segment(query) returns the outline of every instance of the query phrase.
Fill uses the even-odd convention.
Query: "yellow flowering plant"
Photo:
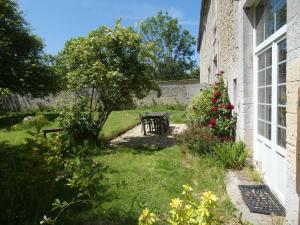
[[[210,191],[202,193],[200,200],[201,201],[197,201],[193,196],[193,189],[188,185],[183,185],[183,190],[181,194],[181,198],[173,198],[169,204],[170,208],[169,215],[167,219],[167,223],[173,225],[214,225],[221,224],[220,220],[217,216],[216,210],[217,202],[218,198]],[[153,213],[151,213],[148,209],[144,209],[139,219],[139,225],[151,225],[156,223],[159,221],[157,216]]]
[[[154,224],[158,221],[159,221],[158,217],[147,208],[143,210],[141,215],[139,217],[138,221],[138,225],[150,225]]]

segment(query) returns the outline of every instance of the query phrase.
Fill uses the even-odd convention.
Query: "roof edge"
[[[203,31],[203,29],[202,29],[204,24],[203,23],[204,18],[207,12],[207,9],[210,2],[210,0],[202,0],[201,6],[200,9],[200,21],[199,25],[198,40],[197,51],[199,52],[201,47]]]

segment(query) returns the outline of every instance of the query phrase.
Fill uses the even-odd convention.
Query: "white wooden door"
[[[257,54],[257,59],[256,88],[256,114],[255,151],[255,159],[259,164],[264,177],[265,181],[277,195],[283,204],[285,203],[287,174],[286,161],[286,76],[286,39],[278,39]]]

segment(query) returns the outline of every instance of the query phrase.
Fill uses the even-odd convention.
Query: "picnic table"
[[[167,112],[147,112],[141,115],[140,113],[140,118],[142,126],[142,129],[144,133],[145,136],[146,134],[146,129],[148,125],[148,127],[150,132],[153,132],[157,134],[162,134],[165,129],[166,132],[169,128],[169,113]]]

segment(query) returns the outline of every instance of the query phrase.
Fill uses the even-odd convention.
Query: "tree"
[[[146,43],[152,43],[155,57],[155,61],[152,62],[152,75],[155,80],[169,80],[180,79],[188,77],[189,71],[191,71],[196,65],[195,61],[192,58],[195,52],[195,46],[196,42],[194,37],[186,30],[182,28],[179,24],[177,19],[171,17],[167,12],[163,13],[161,10],[156,16],[148,18],[140,24],[140,31],[143,36]]]
[[[0,96],[13,92],[23,95],[30,94],[35,97],[57,92],[59,89],[59,76],[55,73],[55,69],[51,66],[53,59],[43,53],[43,42],[36,35],[32,34],[28,24],[27,24],[18,8],[18,6],[16,2],[12,0],[0,0],[0,82]]]
[[[76,104],[64,115],[68,117],[63,125],[68,128],[70,132],[79,131],[74,133],[78,137],[89,136],[94,139],[97,138],[102,128],[110,113],[121,105],[131,104],[134,98],[142,98],[146,96],[150,90],[159,90],[158,86],[151,78],[148,60],[152,56],[148,46],[143,44],[141,35],[136,32],[131,28],[125,28],[121,26],[120,21],[117,21],[113,29],[103,26],[93,31],[86,37],[81,37],[69,40],[60,54],[59,64],[66,72],[68,88],[77,93]],[[81,92],[84,90],[88,93],[88,101]],[[81,125],[77,126],[76,121],[79,121]],[[78,118],[79,114],[81,118]]]

